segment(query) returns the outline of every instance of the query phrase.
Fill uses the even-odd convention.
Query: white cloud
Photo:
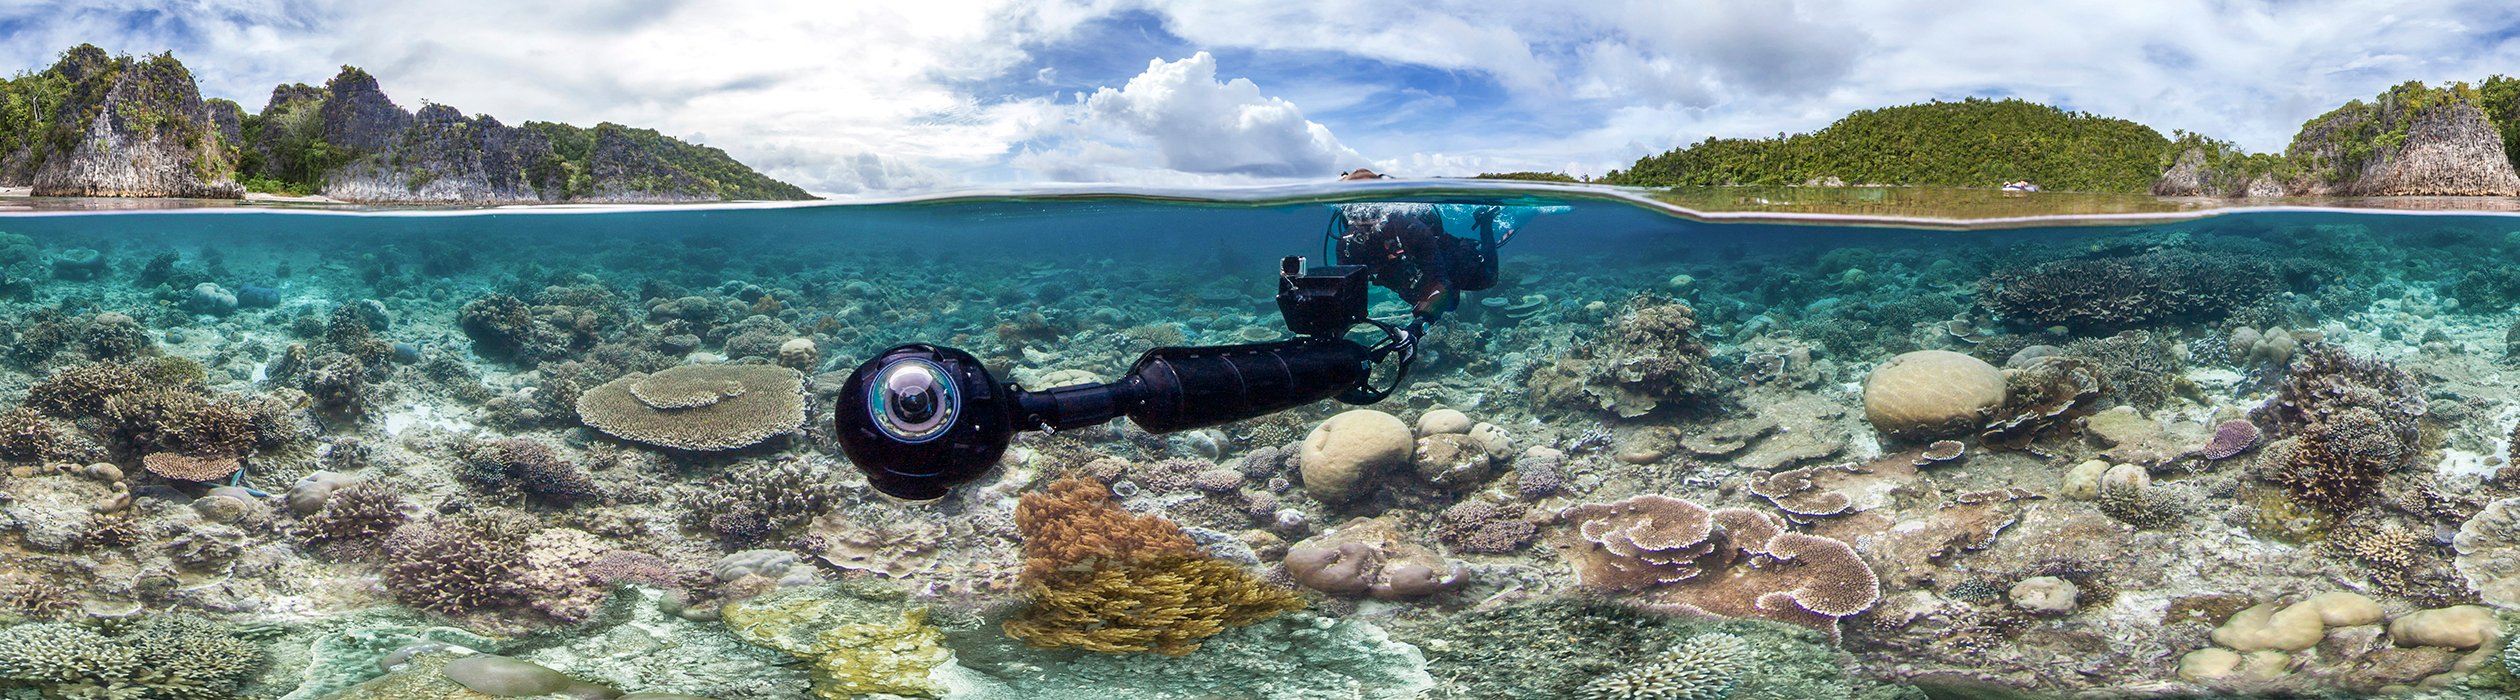
[[[1216,59],[1205,51],[1177,61],[1152,60],[1145,71],[1117,89],[1104,87],[1082,100],[1066,138],[1105,145],[1149,145],[1158,159],[1150,164],[1140,155],[1109,150],[1075,151],[1089,162],[1118,157],[1106,165],[1141,168],[1151,165],[1184,173],[1272,178],[1326,178],[1343,165],[1362,162],[1363,158],[1339,143],[1328,127],[1306,119],[1299,107],[1285,100],[1264,95],[1258,85],[1245,78],[1218,80]]]
[[[367,67],[402,105],[434,101],[508,120],[611,121],[699,135],[774,176],[826,193],[932,188],[995,180],[1227,183],[1316,178],[1367,162],[1415,175],[1464,175],[1483,170],[1562,170],[1592,175],[1706,136],[1762,136],[1820,128],[1849,110],[1978,95],[2013,96],[2236,140],[2253,150],[2279,150],[2305,119],[2405,80],[2473,80],[2520,65],[2520,7],[2489,0],[2240,0],[2203,4],[2077,0],[1982,7],[1923,2],[1664,0],[1278,0],[1261,4],[1182,0],[974,0],[919,4],[646,0],[598,5],[461,0],[192,0],[175,9],[149,0],[0,1],[0,69],[41,69],[62,49],[85,40],[125,53],[177,50],[209,93],[258,108],[274,83],[323,81],[342,63]],[[1149,18],[1165,55],[1120,55],[1081,39],[1096,22],[1121,22],[1133,32]],[[1100,88],[1058,99],[1041,92],[1085,78],[1106,75]],[[1133,78],[1110,69],[1152,61]]]

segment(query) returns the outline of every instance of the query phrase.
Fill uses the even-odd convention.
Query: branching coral
[[[1739,636],[1723,633],[1708,633],[1689,638],[1648,663],[1596,679],[1576,691],[1576,700],[1721,700],[1729,696],[1741,679],[1758,661],[1758,650]]]
[[[66,418],[76,418],[100,414],[104,410],[107,400],[117,395],[140,390],[149,384],[142,374],[126,364],[98,363],[65,368],[29,388],[24,405],[49,415]]]
[[[1681,403],[1715,393],[1722,376],[1709,365],[1710,351],[1698,337],[1699,325],[1692,308],[1680,302],[1643,294],[1629,301],[1627,309],[1606,328],[1596,342],[1579,345],[1569,356],[1535,371],[1527,384],[1533,400],[1543,405],[1570,405],[1613,412],[1623,417],[1641,416],[1666,403]]]
[[[1018,505],[1017,524],[1025,540],[1026,566],[1023,578],[1029,606],[1002,625],[1007,635],[1040,647],[1072,647],[1107,653],[1154,652],[1176,656],[1195,651],[1206,637],[1302,607],[1301,598],[1258,580],[1234,564],[1201,556],[1184,531],[1160,517],[1132,515],[1111,501],[1106,486],[1087,478],[1068,478],[1053,483],[1047,490],[1024,495]]]
[[[293,532],[300,541],[333,556],[358,557],[375,551],[385,538],[408,520],[407,501],[392,488],[376,481],[362,481],[335,488],[328,488],[318,510],[301,520]]]
[[[756,542],[774,533],[800,526],[823,514],[841,500],[842,486],[823,458],[785,458],[766,466],[732,470],[683,491],[681,523],[686,528],[712,533],[723,540],[737,544]]]
[[[461,473],[468,481],[490,489],[512,488],[542,503],[566,507],[581,501],[602,498],[602,490],[590,477],[544,442],[525,438],[508,438],[469,445],[461,452],[465,468]]]
[[[2252,418],[2286,437],[2263,448],[2256,466],[2261,477],[2286,487],[2298,500],[2340,514],[2358,507],[2385,475],[2409,466],[2419,450],[2419,421],[2426,413],[2425,399],[2412,377],[2383,361],[2354,357],[2332,346],[2320,345],[2305,351],[2293,365],[2276,394],[2252,413]]]
[[[2079,332],[2110,332],[2171,321],[2212,321],[2286,290],[2286,275],[2297,270],[2255,257],[2165,250],[2120,257],[2056,260],[2032,266],[1997,270],[1979,282],[1979,303],[2008,322],[2025,327],[2065,326]]]
[[[231,635],[214,624],[197,617],[177,614],[149,616],[102,631],[68,623],[35,623],[0,629],[0,679],[32,685],[47,692],[47,697],[131,700],[192,700],[233,697],[236,690],[261,671],[266,659],[261,647]]]
[[[526,591],[518,580],[527,568],[526,538],[535,531],[533,518],[497,512],[480,512],[415,523],[396,529],[383,543],[387,564],[381,573],[384,583],[397,599],[416,608],[447,615],[463,615],[512,607],[526,602]]]

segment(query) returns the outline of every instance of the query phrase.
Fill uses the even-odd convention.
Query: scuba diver
[[[1404,382],[1427,324],[1452,307],[1460,292],[1484,290],[1496,283],[1496,248],[1512,236],[1495,234],[1499,206],[1474,211],[1475,240],[1444,234],[1439,208],[1423,204],[1342,204],[1325,238],[1335,264],[1307,267],[1301,255],[1282,259],[1276,302],[1294,339],[1227,346],[1161,347],[1146,351],[1118,381],[1030,391],[995,379],[977,359],[963,350],[922,343],[897,345],[856,366],[834,405],[835,435],[849,459],[879,492],[909,500],[933,500],[993,469],[1017,431],[1054,431],[1089,427],[1124,417],[1151,433],[1168,433],[1256,417],[1331,398],[1354,405],[1376,404]],[[1387,287],[1412,307],[1406,325],[1368,317],[1368,292],[1373,283]],[[1379,329],[1383,338],[1369,345],[1345,337],[1359,325]],[[1375,387],[1375,367],[1388,364],[1388,382]]]

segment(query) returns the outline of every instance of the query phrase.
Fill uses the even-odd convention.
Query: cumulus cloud
[[[1216,59],[1208,53],[1200,52],[1179,61],[1151,60],[1146,71],[1117,89],[1101,87],[1083,101],[1070,137],[1105,145],[1150,145],[1163,168],[1187,173],[1278,178],[1325,177],[1343,165],[1364,160],[1339,142],[1327,126],[1306,119],[1300,108],[1284,99],[1263,95],[1259,86],[1244,77],[1218,81]],[[1112,165],[1144,165],[1134,161]],[[1100,150],[1106,157],[1116,151]]]

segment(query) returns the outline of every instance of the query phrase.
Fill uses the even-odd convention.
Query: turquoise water
[[[2520,223],[2507,215],[2277,209],[1979,222],[1705,215],[1575,188],[1473,187],[1011,195],[806,206],[338,212],[249,207],[95,212],[86,203],[18,200],[39,211],[1,214],[0,481],[0,698],[40,698],[124,687],[125,697],[466,697],[459,680],[517,692],[666,693],[725,699],[831,697],[1375,698],[1952,697],[1986,692],[2367,693],[2402,687],[2458,698],[2506,693],[2501,614],[2516,607],[2511,452]],[[1268,342],[1287,337],[1274,300],[1281,256],[1320,256],[1338,204],[1430,202],[1457,236],[1489,205],[1508,230],[1497,281],[1434,323],[1408,380],[1365,415],[1335,401],[1163,436],[1119,424],[1016,435],[997,465],[935,502],[877,495],[833,435],[852,368],[901,342],[952,345],[1025,389],[1117,380],[1150,348]],[[474,652],[524,660],[568,677],[491,680]],[[1404,318],[1401,299],[1375,288],[1373,315]]]

